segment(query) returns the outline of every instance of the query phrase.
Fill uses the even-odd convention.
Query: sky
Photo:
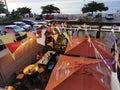
[[[50,4],[53,4],[59,8],[60,8],[61,12],[72,13],[70,12],[76,13],[74,12],[80,12],[80,9],[84,6],[80,3],[86,3],[92,1],[94,0],[92,0],[6,0],[8,8],[8,10],[11,12],[14,8],[15,10],[19,7],[28,7],[32,9],[30,10],[34,13],[41,13],[41,11],[42,11],[40,7],[43,6]],[[120,0],[95,0],[94,1],[98,2],[102,2],[105,1],[103,2],[108,1],[120,1]],[[71,9],[71,12],[70,11]]]
[[[34,2],[47,1],[66,1],[64,0],[5,0],[8,2]],[[105,1],[120,1],[120,0],[74,0],[77,1],[102,1],[100,2]],[[72,0],[65,0],[68,1],[74,1]]]

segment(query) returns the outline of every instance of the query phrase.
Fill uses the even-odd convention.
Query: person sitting
[[[36,60],[38,61],[42,58],[43,54],[43,53],[38,52],[36,56]]]
[[[56,58],[55,54],[51,53],[50,54],[50,59],[48,63],[47,64],[47,69],[48,71],[52,71],[56,63]]]
[[[56,58],[55,54],[51,53],[50,54],[50,61],[56,62]]]

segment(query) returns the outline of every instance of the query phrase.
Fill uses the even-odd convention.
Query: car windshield
[[[27,24],[23,23],[17,23],[18,26],[25,26]]]
[[[16,31],[14,32],[20,32],[21,30],[22,29],[18,26],[15,26],[12,28]]]
[[[113,16],[113,14],[108,14],[108,16]]]
[[[22,21],[29,24],[34,24],[34,22],[32,21]]]

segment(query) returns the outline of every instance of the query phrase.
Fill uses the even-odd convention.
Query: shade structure
[[[100,53],[103,58],[109,59],[113,59],[113,57],[108,46],[105,42],[104,39],[99,39],[91,38],[91,39],[90,43],[88,38],[82,38],[72,37],[71,40],[72,41],[68,43],[67,46],[65,53],[66,54],[75,55],[89,57],[96,57],[95,47],[96,49],[99,53]]]
[[[105,64],[101,61],[100,60],[98,61],[95,59],[86,58],[74,57],[70,56],[60,55],[59,59],[54,69],[53,70],[47,85],[45,89],[46,90],[111,90],[110,83],[110,77],[111,73],[110,72],[107,68]]]
[[[8,43],[4,45],[9,49],[9,51],[13,54],[16,50],[19,46],[20,46],[22,42],[20,41],[16,41],[18,42]]]

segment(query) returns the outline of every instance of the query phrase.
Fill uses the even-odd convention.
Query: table
[[[16,89],[12,86],[6,86],[4,90],[14,90]]]
[[[30,75],[38,71],[39,68],[38,65],[34,64],[29,64],[31,65],[26,66],[23,71],[24,74]]]
[[[49,63],[50,57],[50,53],[51,53],[55,54],[55,51],[49,51],[47,52],[46,52],[42,58],[38,61],[37,60],[36,64],[42,64],[47,65],[48,61]]]

